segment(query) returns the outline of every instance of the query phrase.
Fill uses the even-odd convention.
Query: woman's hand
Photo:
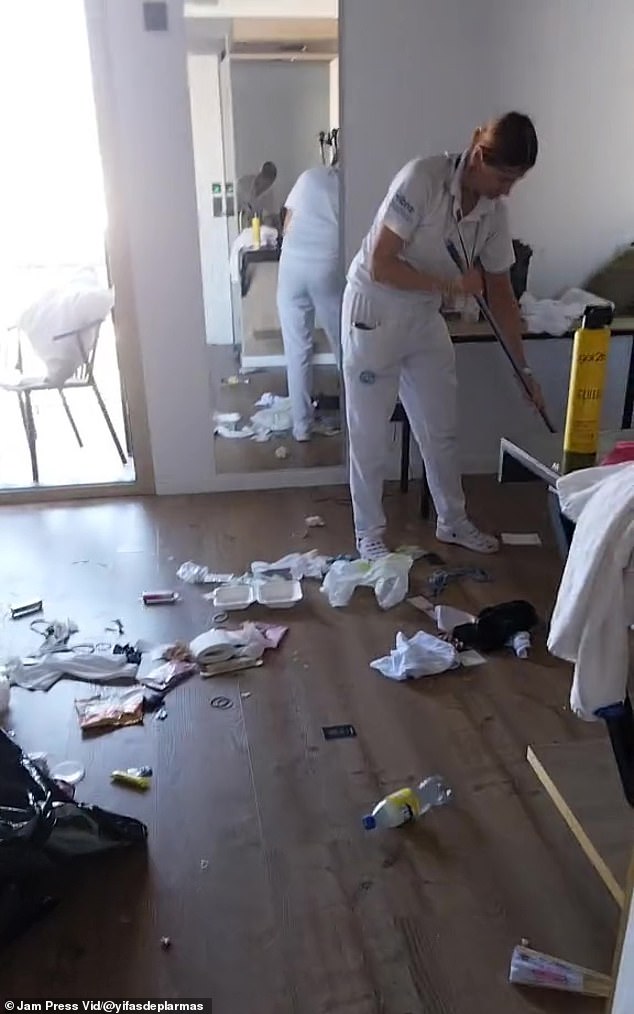
[[[448,294],[452,299],[458,296],[482,296],[484,289],[484,284],[481,271],[477,268],[471,267],[462,275],[450,281],[447,286]]]

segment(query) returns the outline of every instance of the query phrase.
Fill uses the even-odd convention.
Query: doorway
[[[288,358],[280,320],[278,286],[284,231],[285,204],[298,179],[308,170],[331,168],[334,152],[332,141],[339,127],[338,63],[338,18],[240,17],[216,18],[211,15],[187,20],[188,66],[199,219],[199,232],[208,353],[214,408],[214,456],[217,475],[268,473],[288,470],[341,467],[345,461],[337,355],[332,344],[317,310],[312,330],[310,392],[314,411],[308,440],[295,438],[288,388]],[[253,210],[258,211],[257,235],[252,228]],[[343,290],[343,269],[335,272]]]
[[[0,130],[4,141],[0,194],[0,491],[131,483],[136,478],[117,354],[115,327],[107,296],[110,287],[106,259],[106,218],[102,170],[83,0],[4,0],[0,14]],[[63,376],[52,368],[52,358],[67,355]]]

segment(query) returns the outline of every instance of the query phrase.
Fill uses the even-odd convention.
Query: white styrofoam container
[[[215,589],[212,596],[212,601],[214,606],[225,611],[242,610],[250,606],[255,600],[254,590],[252,585],[244,584],[228,584]]]
[[[275,579],[259,582],[256,586],[256,598],[259,603],[270,608],[288,608],[297,604],[304,597],[300,580]]]

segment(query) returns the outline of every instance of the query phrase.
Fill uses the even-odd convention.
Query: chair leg
[[[72,415],[64,392],[62,389],[58,389],[59,394],[66,414],[78,444],[81,449],[84,445],[76,424]]]
[[[122,447],[104,401],[93,377],[91,380],[91,384],[99,405],[116,448],[122,463],[125,465],[127,461],[126,455]]]
[[[39,471],[37,458],[36,443],[37,436],[34,421],[31,399],[31,393],[28,391],[21,391],[18,395],[30,456],[33,482],[39,485]]]

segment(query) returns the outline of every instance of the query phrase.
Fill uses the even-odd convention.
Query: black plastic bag
[[[512,636],[521,631],[529,631],[535,627],[538,622],[538,617],[532,604],[524,600],[515,600],[484,608],[479,614],[475,622],[456,626],[451,635],[467,647],[487,652],[504,647]]]
[[[0,940],[5,942],[19,932],[44,908],[50,907],[52,899],[37,886],[42,878],[73,858],[146,842],[148,828],[138,820],[69,800],[56,783],[41,771],[4,732],[0,729]]]

